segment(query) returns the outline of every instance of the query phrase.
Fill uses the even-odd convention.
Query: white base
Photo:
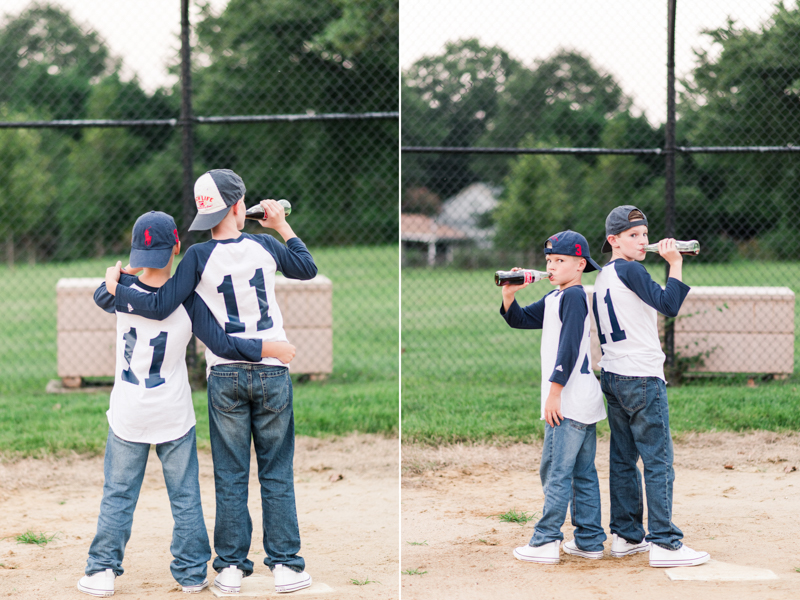
[[[301,595],[320,594],[332,592],[335,590],[326,584],[313,581],[311,586],[295,592],[285,593],[279,593],[275,592],[274,578],[258,574],[254,574],[248,577],[243,578],[240,592],[236,594],[227,593],[223,592],[213,584],[213,577],[209,577],[209,590],[217,597],[277,597],[288,598]]]
[[[711,559],[707,563],[692,567],[665,568],[666,576],[673,581],[754,581],[779,579],[771,570],[761,568],[751,567],[722,562]]]

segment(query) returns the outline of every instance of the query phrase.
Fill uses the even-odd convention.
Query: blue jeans
[[[639,543],[645,536],[643,525],[643,500],[641,474],[637,466],[638,458],[642,457],[648,514],[648,533],[645,540],[672,551],[681,547],[683,534],[671,521],[674,477],[673,462],[673,448],[669,425],[669,411],[665,382],[658,377],[632,377],[619,375],[602,370],[601,375],[601,386],[607,400],[610,431],[610,507],[611,513],[610,530],[630,542]]]
[[[174,521],[171,549],[174,558],[170,565],[173,577],[183,586],[201,584],[207,576],[207,562],[212,558],[201,505],[195,431],[193,427],[186,435],[176,440],[155,445],[156,452],[161,462]],[[131,534],[134,510],[138,500],[145,471],[150,445],[122,440],[109,428],[104,461],[104,485],[97,531],[90,547],[85,575],[90,575],[111,568],[118,577],[123,574],[122,564],[125,548]]]
[[[566,418],[555,428],[545,422],[545,434],[540,473],[545,499],[542,517],[537,523],[529,545],[535,547],[557,540],[563,540],[561,528],[565,520],[567,509],[570,507],[575,540],[578,547],[586,551],[602,551],[606,536],[601,524],[601,508],[599,482],[594,462],[596,451],[596,424],[588,425]]]
[[[298,572],[304,569],[304,560],[299,556],[300,538],[296,511],[293,474],[294,428],[292,383],[287,368],[247,363],[212,366],[208,380],[209,418],[216,493],[216,513],[214,539],[215,559],[212,567],[219,572],[230,565],[238,567],[247,576],[253,572],[253,563],[247,557],[251,545],[252,523],[247,505],[252,436],[258,468],[262,505],[264,563],[272,570],[276,564],[284,564]]]

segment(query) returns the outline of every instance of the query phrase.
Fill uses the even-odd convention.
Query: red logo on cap
[[[576,256],[582,256],[582,248],[580,244],[575,244],[576,252]]]
[[[199,209],[208,208],[213,206],[214,197],[212,197],[199,195],[195,197],[196,204]]]
[[[149,228],[147,228],[144,233],[145,242],[146,246],[150,246],[152,242],[152,238],[149,231]]]
[[[549,239],[556,242],[558,241],[558,237],[554,235],[554,236],[549,237],[551,238]]]
[[[177,229],[173,229],[173,234],[175,238],[175,243],[178,244],[179,242],[179,238],[178,234]]]

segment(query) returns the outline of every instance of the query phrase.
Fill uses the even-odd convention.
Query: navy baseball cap
[[[545,255],[554,254],[574,256],[586,259],[587,263],[584,272],[598,271],[602,269],[590,256],[590,252],[588,243],[585,237],[579,233],[570,230],[566,230],[552,236],[545,241],[544,246],[544,251]]]
[[[612,252],[612,248],[607,239],[609,235],[617,235],[631,228],[641,225],[648,225],[647,219],[642,211],[631,205],[622,205],[612,210],[606,218],[605,226],[606,238],[601,250],[604,253]],[[637,211],[639,215],[632,215],[633,211]]]
[[[228,169],[215,169],[207,172],[197,179],[194,188],[195,200],[198,212],[189,229],[191,231],[208,230],[219,224],[228,213],[230,208],[244,197],[246,191],[244,183],[240,176]]]
[[[139,217],[133,226],[130,260],[130,266],[136,268],[163,268],[168,264],[174,247],[179,241],[177,229],[174,219],[170,215],[157,211],[151,211]]]

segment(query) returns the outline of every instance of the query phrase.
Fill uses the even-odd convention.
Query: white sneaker
[[[532,547],[528,545],[516,548],[513,553],[514,557],[521,561],[532,562],[543,564],[558,564],[560,560],[559,549],[560,543],[559,539],[554,541],[537,547]]]
[[[616,534],[612,534],[611,556],[618,558],[637,553],[645,552],[649,550],[650,544],[643,539],[640,543],[631,543]]]
[[[699,565],[707,562],[710,558],[709,553],[696,551],[684,545],[676,550],[669,550],[661,547],[655,544],[650,545],[649,563],[651,567],[686,567]]]
[[[77,585],[77,589],[84,593],[98,597],[111,597],[114,593],[114,581],[116,576],[111,568],[98,572],[90,576],[85,576],[80,579]]]
[[[287,566],[283,564],[275,564],[273,571],[275,579],[275,590],[279,593],[284,593],[293,592],[311,586],[312,582],[311,576],[304,571],[298,573]]]
[[[198,593],[207,588],[209,584],[208,580],[206,578],[201,584],[185,586],[182,586],[182,591],[185,593]]]
[[[593,560],[602,559],[603,555],[603,551],[585,551],[577,547],[577,546],[574,540],[570,540],[563,545],[564,552],[571,555]]]
[[[243,571],[234,565],[230,565],[230,566],[222,570],[216,577],[214,581],[214,585],[223,592],[228,593],[239,593],[241,588],[241,583],[243,576]]]

